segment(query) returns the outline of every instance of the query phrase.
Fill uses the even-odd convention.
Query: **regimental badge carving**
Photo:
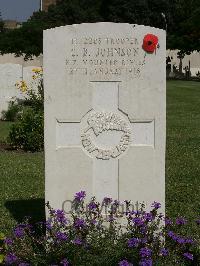
[[[130,144],[131,140],[131,130],[129,124],[127,120],[117,113],[109,112],[96,112],[94,111],[87,115],[86,122],[87,125],[83,128],[81,136],[81,141],[84,149],[91,155],[98,159],[107,160],[118,157],[127,150]],[[118,145],[114,145],[109,148],[103,148],[99,146],[95,140],[102,134],[106,134],[111,131],[114,135],[116,131],[121,133],[120,141],[116,144]]]

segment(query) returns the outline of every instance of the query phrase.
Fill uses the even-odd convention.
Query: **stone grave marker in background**
[[[162,203],[164,212],[165,194],[165,146],[166,108],[165,59],[166,55],[165,34],[163,30],[140,25],[105,23],[95,23],[66,26],[44,31],[44,77],[45,99],[45,149],[46,199],[53,208],[61,208],[64,201],[72,199],[75,193],[81,190],[86,190],[88,198],[95,196],[101,201],[105,196],[115,199],[144,202],[149,204],[156,200]],[[148,50],[148,44],[151,49],[154,44],[157,49]],[[157,39],[158,44],[153,43]]]
[[[7,110],[9,103],[12,99],[12,98],[17,96],[20,97],[15,85],[17,81],[21,80],[22,78],[22,66],[19,64],[15,64],[7,63],[5,64],[0,64],[0,116],[1,118],[1,113],[3,110]]]
[[[39,69],[42,67],[32,66],[23,66],[22,64],[8,63],[2,63],[4,64],[0,64],[0,119],[2,116],[2,111],[6,111],[8,109],[9,103],[10,101],[14,101],[16,98],[20,99],[24,99],[25,95],[25,93],[23,93],[17,88],[16,83],[21,81],[25,81],[29,89],[30,88],[31,88],[35,91],[37,91],[39,82],[36,78],[34,81],[33,76],[34,74],[33,69]],[[26,64],[30,64],[30,62],[26,62]],[[16,61],[21,59],[16,58]]]

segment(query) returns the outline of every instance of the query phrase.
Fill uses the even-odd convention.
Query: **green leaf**
[[[0,233],[0,240],[4,240],[5,239],[5,235],[2,233]]]
[[[6,255],[0,254],[0,263],[3,263],[5,256]]]

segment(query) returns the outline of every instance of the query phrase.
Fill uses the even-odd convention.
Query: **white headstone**
[[[9,102],[11,101],[13,97],[19,96],[19,92],[16,87],[15,84],[22,79],[22,66],[18,64],[7,63],[5,64],[0,64],[0,116],[1,118],[1,113],[3,110],[7,110]]]
[[[46,200],[55,208],[61,208],[64,201],[72,199],[73,195],[80,190],[85,190],[89,198],[95,195],[100,202],[105,196],[115,199],[137,201],[149,204],[155,201],[162,202],[164,211],[165,195],[165,146],[166,108],[165,59],[166,55],[165,38],[165,31],[145,26],[125,24],[105,23],[95,23],[66,26],[44,31],[44,75],[45,97],[45,145],[46,175]],[[158,36],[158,46],[154,53],[148,53],[142,49],[144,36],[148,34],[152,34]]]

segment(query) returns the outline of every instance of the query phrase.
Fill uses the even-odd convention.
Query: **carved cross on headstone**
[[[119,105],[118,101],[119,97],[119,81],[112,81],[106,82],[92,82],[92,109],[85,114],[83,116],[80,122],[69,122],[57,117],[56,142],[57,149],[67,148],[71,146],[80,148],[89,156],[93,158],[93,195],[95,195],[98,200],[102,200],[106,195],[115,199],[119,199],[119,159],[127,153],[130,146],[150,146],[154,147],[154,118],[147,118],[141,121],[136,119],[132,120],[121,110],[119,110]]]
[[[166,54],[165,31],[147,26],[121,23],[100,22],[102,23],[85,23],[49,29],[44,32],[44,78],[45,142],[45,198],[54,209],[62,208],[63,202],[72,199],[75,193],[82,190],[87,192],[86,202],[94,195],[100,202],[104,196],[121,200],[129,200],[133,203],[137,202],[145,202],[148,206],[154,201],[159,201],[164,207],[165,199],[165,162],[166,90]],[[153,54],[144,50],[144,41],[147,35],[152,37],[154,34],[158,40],[159,46]]]

